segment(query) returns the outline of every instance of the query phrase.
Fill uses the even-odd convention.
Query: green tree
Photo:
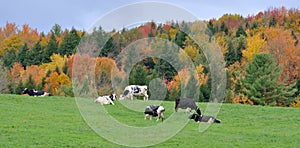
[[[70,56],[68,55],[74,54],[79,43],[81,38],[78,34],[76,29],[74,28],[72,28],[70,32],[66,34],[66,35],[63,40],[59,48],[59,51],[60,55],[64,56],[65,55]]]
[[[227,26],[226,25],[224,21],[221,23],[220,31],[222,31],[226,34],[224,35],[228,35],[229,31]]]
[[[31,56],[26,58],[32,59],[30,65],[41,65],[42,63],[42,62],[44,55],[44,50],[42,46],[41,45],[41,41],[38,41],[30,52],[29,55],[29,56]],[[28,64],[27,66],[29,66]]]
[[[242,26],[239,26],[237,32],[236,33],[236,37],[240,37],[242,35],[246,37],[247,37],[247,35]]]
[[[29,49],[26,43],[24,45],[20,47],[18,52],[17,57],[18,60],[24,68],[26,67],[27,63],[26,64],[27,60],[27,54],[29,51]]]
[[[130,76],[129,77],[129,84],[140,85],[146,85],[147,79],[147,71],[142,65],[138,65],[136,66],[135,66],[131,72]]]
[[[186,39],[187,34],[180,30],[178,31],[177,31],[175,39],[175,43],[180,47],[183,49],[184,47],[184,43]]]
[[[225,58],[227,66],[232,64],[236,62],[237,61],[241,62],[240,61],[243,55],[242,56],[242,52],[245,48],[246,50],[247,43],[246,38],[244,36],[240,36],[240,37],[232,39],[229,39],[228,41],[228,45],[227,52],[225,54]]]
[[[35,86],[35,81],[33,79],[31,74],[30,74],[28,79],[26,83],[25,82],[25,87],[29,89],[37,89],[35,88],[36,84]]]
[[[0,59],[0,83],[1,81],[0,86],[0,93],[8,93],[9,91],[10,82],[11,82],[8,75],[8,71],[6,67],[4,66],[2,61]]]
[[[22,79],[20,79],[18,85],[17,83],[17,87],[16,85],[15,88],[12,92],[15,94],[22,94],[22,93],[24,89],[24,85]]]
[[[273,56],[269,54],[259,54],[255,56],[253,61],[248,64],[245,70],[246,71],[244,80],[243,78],[242,80],[244,88],[243,90],[244,94],[254,102],[254,104],[261,105],[267,105],[276,103],[276,104],[282,101],[287,100],[289,96],[293,95],[296,91],[296,89],[292,89],[291,86],[285,86],[284,83],[279,81],[281,68],[277,65]]]
[[[62,30],[60,25],[56,24],[52,27],[51,32],[52,34],[58,36],[58,37],[62,34]]]
[[[14,50],[13,48],[11,49],[2,57],[4,66],[6,67],[10,67],[9,68],[13,66],[13,64],[18,60],[15,58],[16,56],[15,48]]]
[[[50,39],[46,47],[44,56],[43,63],[47,63],[51,62],[51,59],[50,58],[53,53],[58,53],[58,43],[54,34],[52,33],[50,37]]]

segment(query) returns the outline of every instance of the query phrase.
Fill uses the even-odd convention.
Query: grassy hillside
[[[0,147],[30,147],[34,146],[39,147],[119,147],[118,145],[111,143],[97,135],[85,122],[79,112],[74,99],[65,97],[47,97],[43,98],[12,95],[0,95],[0,119]],[[250,106],[241,105],[223,104],[217,118],[222,120],[222,124],[214,124],[203,133],[198,133],[198,123],[190,121],[182,131],[172,138],[165,142],[158,145],[160,147],[254,147],[300,147],[300,136],[299,132],[300,128],[300,109],[276,107]],[[134,126],[146,126],[158,124],[155,121],[143,120],[143,114],[138,112],[131,112],[123,108],[117,101],[116,106],[109,106],[107,107],[111,114],[115,116],[122,113],[122,116],[118,116],[118,120],[127,124],[131,124]],[[173,112],[174,102],[163,102],[166,109],[166,118]],[[199,107],[204,111],[206,104],[201,103]]]

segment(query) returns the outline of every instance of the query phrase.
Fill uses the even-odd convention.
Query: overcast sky
[[[40,31],[48,32],[55,23],[60,25],[64,28],[71,28],[73,25],[76,29],[87,30],[100,18],[107,14],[127,5],[143,2],[145,1],[140,0],[75,0],[51,0],[47,1],[37,0],[7,0],[1,2],[0,17],[0,27],[4,27],[6,22],[15,22],[19,27],[23,24],[29,24],[29,27],[36,28]],[[300,0],[232,0],[189,0],[185,1],[181,0],[162,0],[154,2],[161,2],[173,5],[186,10],[201,20],[207,20],[213,18],[218,18],[227,13],[240,14],[244,16],[257,14],[258,12],[263,11],[271,7],[279,7],[284,6],[287,8],[300,8]],[[134,16],[128,16],[129,18]]]

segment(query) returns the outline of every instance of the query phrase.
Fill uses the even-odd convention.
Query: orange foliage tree
[[[272,54],[276,59],[279,64],[281,65],[282,69],[282,73],[281,80],[288,78],[287,83],[288,84],[292,83],[293,82],[299,78],[300,74],[300,48],[299,44],[295,46],[295,40],[292,36],[291,31],[282,29],[280,28],[270,28],[265,31],[264,36],[267,41],[262,48],[262,51],[265,52]]]

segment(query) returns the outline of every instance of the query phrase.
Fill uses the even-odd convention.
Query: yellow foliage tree
[[[58,82],[60,85],[71,86],[72,84],[71,80],[66,74],[62,73],[58,76]]]
[[[5,38],[1,43],[0,52],[0,57],[4,55],[8,50],[13,49],[17,51],[18,48],[23,45],[22,41],[18,35],[14,34],[15,35],[11,35],[9,38]]]
[[[188,45],[190,46],[186,46],[184,49],[184,50],[188,56],[192,59],[194,59],[196,57],[198,50],[197,51],[196,47],[192,46]]]
[[[169,31],[171,40],[175,40],[176,36],[176,34],[178,30],[173,28],[172,29],[171,27]]]
[[[294,102],[291,103],[291,107],[300,108],[300,97],[299,97],[297,98],[296,98]]]
[[[196,71],[198,76],[198,81],[199,85],[198,83],[199,86],[203,84],[206,84],[208,80],[208,76],[206,76],[204,72],[203,73],[204,69],[202,64],[200,64],[196,67]]]
[[[59,76],[57,72],[52,72],[54,73],[51,73],[49,77],[47,77],[45,81],[46,83],[44,87],[45,92],[46,91],[50,91],[53,95],[55,95],[57,94],[57,90],[60,89],[60,85],[58,79]]]
[[[46,71],[51,70],[49,71],[54,71],[57,66],[61,72],[64,65],[65,61],[67,61],[67,59],[68,59],[66,55],[63,57],[59,54],[54,54],[50,57],[51,61],[50,63],[43,63],[41,66],[41,68],[45,70]]]
[[[258,33],[257,35],[250,37],[247,38],[247,49],[242,51],[243,57],[244,57],[248,60],[246,61],[252,61],[253,57],[257,54],[261,52],[260,51],[263,46],[265,42]]]

